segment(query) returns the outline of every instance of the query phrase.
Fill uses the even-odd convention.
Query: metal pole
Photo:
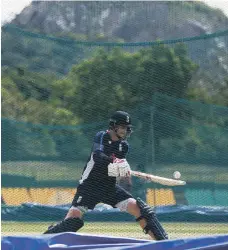
[[[153,172],[155,169],[155,150],[154,133],[154,117],[155,107],[153,106],[151,106],[150,109],[151,124],[150,126],[151,142],[151,161]],[[154,206],[156,210],[156,186],[154,183]]]
[[[155,149],[154,134],[154,117],[155,107],[153,106],[151,106],[151,124],[150,128],[151,132],[150,130],[151,136],[151,154],[152,168],[156,167],[155,166]]]

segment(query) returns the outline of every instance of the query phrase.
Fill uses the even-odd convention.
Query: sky
[[[1,0],[1,22],[3,23],[12,20],[16,14],[19,14],[23,9],[25,7],[31,3],[31,0]],[[201,0],[206,3],[210,6],[212,7],[219,8],[228,16],[228,0]]]

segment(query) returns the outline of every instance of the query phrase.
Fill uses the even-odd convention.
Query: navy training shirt
[[[127,141],[123,140],[113,141],[110,136],[109,131],[101,131],[96,134],[94,140],[93,147],[89,158],[84,169],[79,183],[84,185],[97,184],[102,184],[102,186],[107,186],[111,185],[111,186],[115,185],[116,181],[116,177],[112,177],[108,176],[108,167],[109,163],[113,162],[113,156],[114,156],[120,159],[126,158],[129,149],[129,145]]]

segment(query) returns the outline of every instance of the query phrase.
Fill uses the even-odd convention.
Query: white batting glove
[[[116,177],[120,176],[119,169],[117,165],[113,163],[110,163],[108,166],[108,176],[115,177]]]
[[[115,165],[116,165],[119,171],[119,176],[122,177],[126,177],[131,175],[131,170],[130,166],[127,161],[126,159],[120,159],[116,158],[113,163]]]

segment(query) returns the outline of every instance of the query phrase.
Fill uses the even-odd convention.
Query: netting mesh
[[[160,94],[155,94],[151,103],[154,106],[140,106],[135,109],[131,109],[132,116],[134,123],[134,132],[129,140],[131,147],[131,152],[129,155],[129,159],[134,167],[138,164],[144,164],[147,170],[151,172],[160,170],[156,165],[163,164],[168,166],[171,164],[192,164],[196,166],[199,164],[208,164],[208,168],[216,168],[219,173],[225,166],[228,160],[227,151],[228,143],[228,131],[226,127],[226,123],[228,118],[228,111],[226,108],[207,105],[175,98]],[[108,125],[108,121],[86,125],[64,126],[38,125],[7,119],[2,119],[2,158],[3,162],[20,161],[46,161],[46,170],[52,169],[53,165],[49,166],[48,161],[71,162],[75,169],[85,167],[82,162],[86,160],[90,152],[92,140],[97,131],[106,129]],[[51,173],[45,178],[54,178],[55,173]],[[207,177],[212,181],[214,176]],[[225,183],[225,179],[221,179],[221,183]],[[192,180],[197,179],[196,175]],[[76,164],[78,160],[81,164]]]
[[[225,66],[227,62],[228,30],[200,36],[172,39],[176,34],[170,34],[169,40],[149,42],[147,34],[141,35],[142,41],[120,42],[111,34],[107,37],[100,37],[93,41],[93,30],[89,30],[86,37],[71,34],[71,38],[66,38],[61,35],[48,35],[49,31],[44,29],[45,33],[31,32],[13,25],[5,25],[2,31],[2,201],[7,205],[17,206],[26,202],[34,202],[46,205],[56,205],[70,203],[74,195],[74,191],[90,152],[93,138],[97,131],[107,129],[109,116],[117,109],[123,109],[131,114],[134,126],[134,132],[129,140],[130,146],[129,162],[132,168],[157,175],[171,178],[174,170],[182,172],[182,178],[189,184],[183,189],[177,190],[163,187],[133,178],[132,193],[144,199],[153,206],[170,205],[228,206],[227,176],[228,150],[228,110],[225,103],[226,97],[221,94],[220,106],[209,104],[215,89],[220,89],[226,84],[227,70]],[[170,20],[169,27],[164,23],[149,22],[164,32],[161,34],[153,33],[154,39],[162,39],[181,18],[182,8],[190,8],[190,5],[169,6],[169,14],[163,9],[159,12],[161,4],[133,3],[144,12],[145,21],[152,13],[162,15]],[[210,94],[206,103],[201,103],[202,96],[192,97],[206,82]],[[222,233],[223,226],[215,226],[211,224],[203,233]],[[91,8],[90,13],[97,14],[108,4],[101,2]],[[113,6],[116,12],[127,12],[128,3],[119,2],[119,7]],[[139,31],[141,21],[129,16],[128,29],[132,27],[131,18]],[[176,237],[184,234],[192,236],[192,232],[182,232],[176,226]],[[201,19],[192,8],[189,15]],[[125,31],[116,30],[116,38]],[[224,30],[223,21],[217,30]],[[94,28],[100,23],[95,19]],[[185,225],[192,221],[186,218]],[[45,6],[49,9],[49,3],[44,2]],[[122,38],[126,41],[131,39],[127,37]],[[178,15],[174,22],[174,15]]]

